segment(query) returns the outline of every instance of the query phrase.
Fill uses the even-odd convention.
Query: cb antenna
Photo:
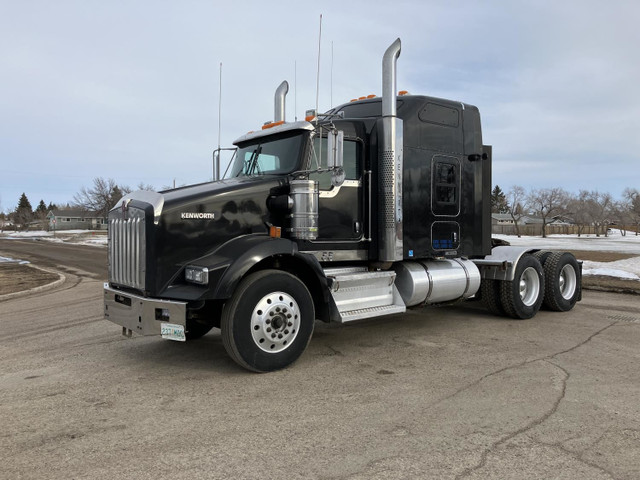
[[[319,90],[320,68],[320,61],[321,45],[322,23],[322,14],[320,14],[319,32],[318,51],[317,73],[316,92],[316,124],[318,123],[319,107]]]
[[[330,80],[330,108],[333,108],[333,67],[334,63],[333,44],[333,40],[331,43],[331,66],[330,75],[331,73]]]
[[[219,67],[219,88],[218,123],[218,150],[220,150],[221,146],[221,107],[222,85],[222,62],[220,62]]]

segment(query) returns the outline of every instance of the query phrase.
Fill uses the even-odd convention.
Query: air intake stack
[[[279,122],[285,122],[285,98],[288,92],[289,86],[286,80],[280,84],[276,90],[275,95],[274,104],[275,102],[274,111],[274,123]]]
[[[403,139],[403,123],[396,115],[397,106],[396,87],[396,63],[401,51],[401,42],[399,38],[385,52],[382,63],[382,117],[380,127],[381,140],[379,144],[378,158],[379,178],[379,228],[380,232],[379,247],[379,261],[388,262],[403,261],[402,202]]]

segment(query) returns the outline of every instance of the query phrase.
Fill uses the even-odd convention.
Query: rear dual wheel
[[[581,274],[578,262],[571,253],[562,252],[539,251],[532,254],[524,255],[519,261],[512,281],[483,280],[481,295],[488,310],[492,313],[498,315],[505,315],[519,319],[525,319],[533,317],[543,304],[546,308],[555,311],[568,311],[572,309],[581,295]]]
[[[500,299],[500,282],[492,279],[483,279],[481,283],[480,294],[482,301],[489,312],[498,316],[504,316],[505,312]]]
[[[568,311],[572,309],[577,301],[581,294],[581,287],[580,268],[578,263],[573,254],[566,252],[552,252],[546,258],[544,264],[544,271],[546,282],[544,298],[544,305],[551,310],[556,311]]]
[[[500,281],[500,302],[505,314],[513,318],[520,319],[528,319],[533,317],[539,310],[543,301],[545,289],[545,281],[544,272],[539,260],[532,255],[526,254],[521,257],[516,266],[513,281]]]

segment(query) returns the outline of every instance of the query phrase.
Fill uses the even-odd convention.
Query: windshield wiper
[[[251,157],[245,162],[245,175],[253,175],[257,169],[258,174],[260,173],[260,169],[258,160],[262,149],[259,145],[252,153]]]

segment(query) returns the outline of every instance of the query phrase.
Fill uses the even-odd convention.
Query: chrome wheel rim
[[[528,307],[533,306],[539,298],[540,292],[540,279],[535,268],[531,267],[527,267],[523,272],[520,278],[519,285],[519,291],[520,297],[524,305]]]
[[[567,264],[562,269],[560,273],[559,280],[559,288],[561,296],[566,300],[571,300],[575,293],[577,286],[577,277],[575,269],[571,265]]]
[[[269,353],[278,353],[284,351],[292,344],[298,333],[300,325],[300,308],[292,296],[283,292],[273,292],[264,296],[253,308],[251,319],[251,331],[254,342],[262,351]]]

